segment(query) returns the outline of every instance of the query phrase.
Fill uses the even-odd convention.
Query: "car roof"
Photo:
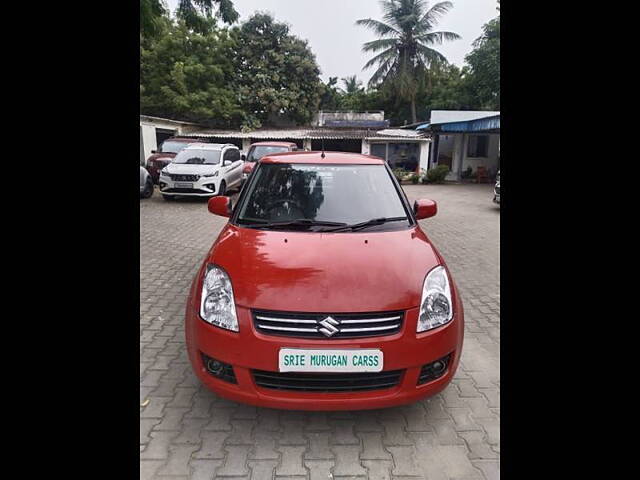
[[[195,150],[193,149],[202,150],[220,150],[225,147],[239,148],[235,145],[231,144],[207,143],[197,142],[189,145],[183,150]]]
[[[322,152],[318,151],[313,151],[309,152],[286,152],[268,155],[261,158],[259,163],[296,164],[352,164],[375,165],[381,165],[385,163],[381,158],[363,154],[343,152],[324,152],[325,156],[322,159]]]
[[[283,147],[296,146],[297,148],[297,144],[293,142],[270,141],[264,141],[262,142],[256,142],[251,144],[251,146],[285,146]]]

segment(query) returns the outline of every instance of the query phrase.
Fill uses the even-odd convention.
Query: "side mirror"
[[[437,205],[435,201],[428,199],[420,199],[415,201],[414,206],[414,212],[415,216],[418,220],[427,218],[435,216],[437,212]]]
[[[208,209],[210,213],[224,217],[231,217],[231,199],[226,196],[216,196],[209,199],[208,204]]]
[[[245,154],[241,154],[241,157],[240,157],[242,161],[245,161],[246,160],[246,156]]]

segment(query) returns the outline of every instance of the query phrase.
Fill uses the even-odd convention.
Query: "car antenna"
[[[325,151],[324,142],[324,138],[321,139],[322,145],[322,149],[321,158],[325,159],[325,154],[324,149]]]

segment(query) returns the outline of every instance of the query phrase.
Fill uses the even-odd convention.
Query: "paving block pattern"
[[[500,333],[499,258],[500,210],[492,201],[492,185],[411,185],[403,187],[410,201],[429,197],[438,203],[438,216],[421,221],[422,227],[445,258],[463,297],[466,325],[462,360],[454,381],[442,393],[409,406],[361,412],[292,412],[252,407],[221,399],[201,385],[191,370],[184,345],[183,314],[188,290],[194,274],[226,220],[209,214],[205,200],[164,201],[156,191],[152,198],[140,202],[140,403],[140,457],[140,479],[278,479],[319,480],[350,479],[499,480],[500,471],[500,398],[499,351]]]

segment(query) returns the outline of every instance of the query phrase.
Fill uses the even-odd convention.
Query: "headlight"
[[[218,171],[215,171],[217,172],[210,174],[206,174],[202,176],[204,177],[214,177],[218,176]]]
[[[208,265],[203,282],[201,296],[200,315],[202,319],[211,324],[222,328],[234,331],[239,331],[232,286],[228,275],[221,269],[213,265]]]
[[[438,327],[447,323],[453,318],[453,308],[449,280],[446,272],[444,266],[437,266],[428,273],[424,280],[423,287],[420,311],[417,326],[417,332],[423,332]]]

